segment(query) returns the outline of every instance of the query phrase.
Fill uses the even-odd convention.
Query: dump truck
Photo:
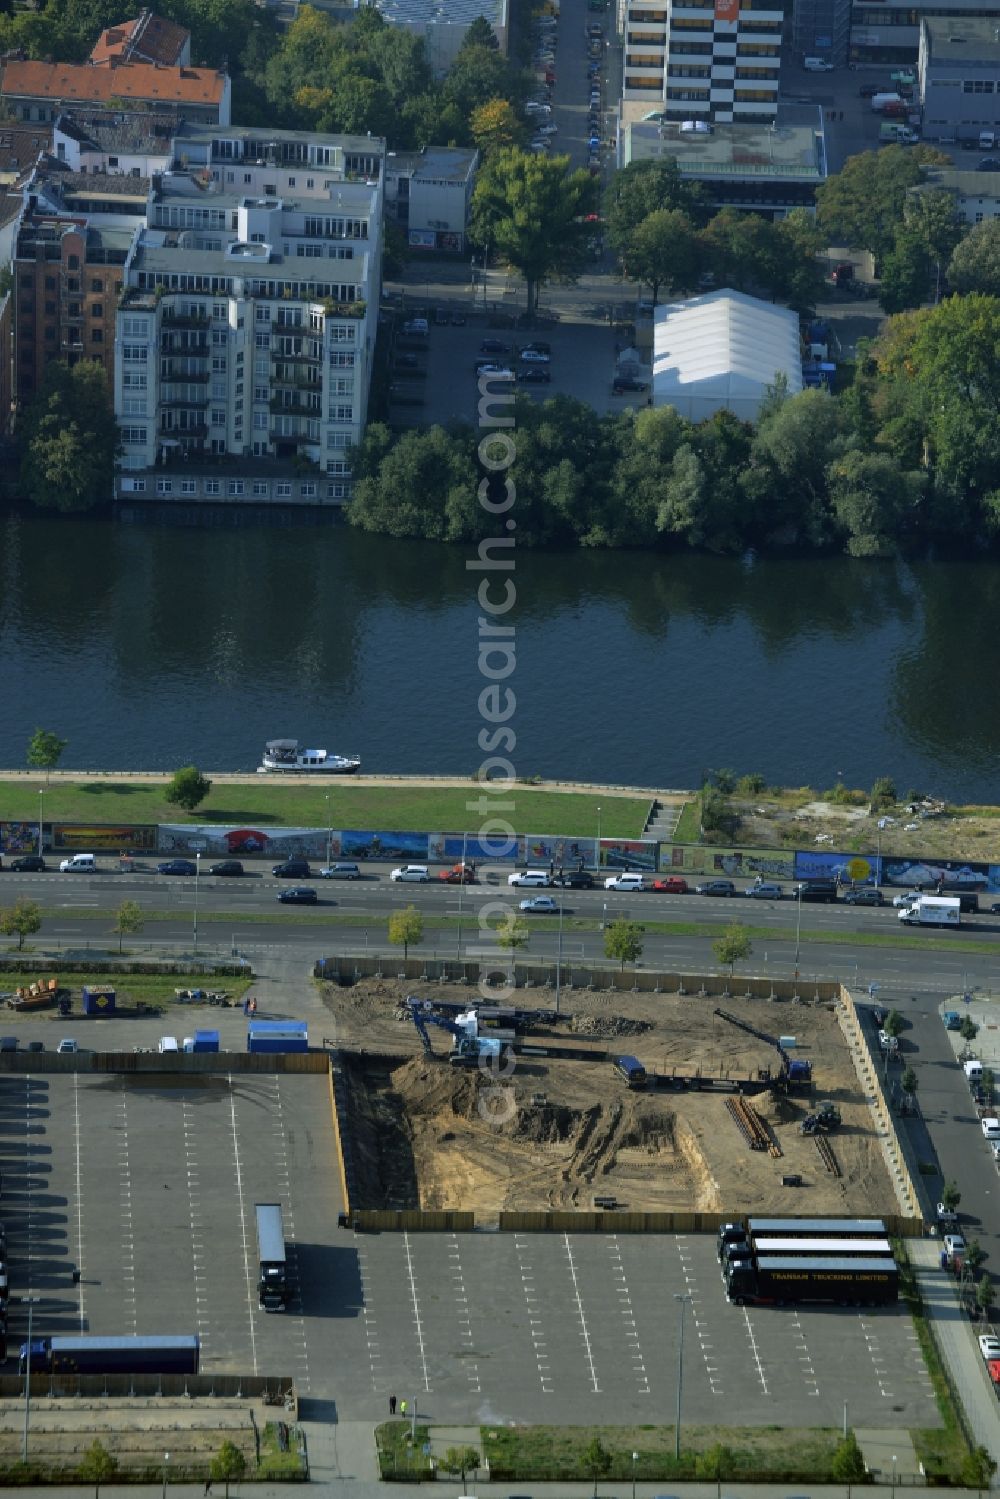
[[[33,1372],[85,1374],[96,1373],[131,1373],[196,1374],[199,1368],[200,1342],[198,1335],[158,1336],[123,1336],[103,1337],[102,1336],[56,1337],[33,1340],[30,1346],[30,1367]],[[28,1364],[28,1343],[20,1346],[19,1367],[22,1374],[26,1372]]]
[[[958,927],[961,921],[961,905],[958,897],[949,897],[921,895],[908,906],[901,909],[897,914],[900,922],[925,926],[935,926]]]
[[[898,1270],[893,1260],[881,1258],[762,1256],[752,1261],[732,1262],[726,1273],[727,1298],[736,1305],[751,1304],[783,1305],[796,1302],[814,1302],[840,1304],[892,1304],[898,1300]]]

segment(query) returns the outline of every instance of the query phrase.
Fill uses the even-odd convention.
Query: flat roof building
[[[821,107],[783,105],[774,124],[744,122],[716,123],[710,128],[685,128],[684,122],[667,121],[660,124],[633,120],[638,106],[626,103],[619,138],[619,166],[635,161],[674,159],[681,176],[701,184],[712,207],[737,207],[781,217],[792,208],[813,206],[816,188],[828,175]]]
[[[410,248],[464,252],[473,189],[479,156],[474,148],[432,147],[416,152],[389,152],[385,166],[385,200],[387,213],[406,234]]]
[[[784,8],[783,0],[764,1],[759,7],[745,0],[618,0],[618,26],[624,37],[623,100],[643,103],[647,110],[660,110],[670,119],[699,118],[720,121],[773,118],[777,109]]]
[[[487,20],[494,32],[501,52],[506,56],[508,44],[508,0],[370,0],[388,23],[401,26],[423,39],[428,60],[433,71],[438,75],[445,73],[454,61],[473,22],[481,17]]]
[[[969,139],[976,140],[983,131],[1000,132],[1000,26],[993,20],[977,17],[946,18],[925,16],[921,21],[918,57],[918,96],[923,111],[922,130],[925,139],[947,141]]]
[[[881,64],[885,66],[914,64],[918,57],[921,19],[926,18],[960,21],[970,16],[970,0],[929,0],[915,5],[912,0],[854,0],[851,17],[850,58],[853,62]],[[994,28],[1000,19],[1000,0],[976,0],[974,13],[975,19],[992,21]]]

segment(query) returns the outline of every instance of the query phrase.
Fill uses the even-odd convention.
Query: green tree
[[[700,794],[700,824],[702,832],[707,834],[729,832],[733,823],[733,816],[728,800],[718,788],[706,782]]]
[[[601,1440],[600,1436],[595,1434],[581,1455],[581,1467],[588,1476],[593,1478],[594,1486],[594,1495],[596,1499],[598,1482],[611,1471],[612,1463],[612,1456]]]
[[[956,1212],[961,1200],[961,1193],[955,1182],[950,1182],[945,1185],[941,1197],[942,1204],[949,1212]]]
[[[969,1042],[975,1040],[979,1028],[976,1022],[968,1014],[962,1017],[959,1027],[959,1033],[963,1039]]]
[[[995,1075],[993,1069],[984,1067],[981,1079],[981,1086],[985,1095],[988,1105],[992,1106],[994,1097]]]
[[[895,805],[898,799],[896,783],[892,777],[885,776],[875,779],[869,795],[870,804],[873,811],[881,810]]]
[[[226,1440],[221,1445],[217,1453],[210,1462],[210,1476],[213,1481],[223,1481],[225,1485],[225,1499],[229,1499],[229,1482],[239,1482],[245,1475],[247,1468],[247,1460],[245,1455],[232,1441]]]
[[[911,1065],[904,1069],[900,1082],[900,1086],[907,1099],[909,1107],[912,1109],[918,1087],[918,1078],[915,1070]]]
[[[462,1490],[464,1492],[467,1473],[476,1471],[481,1466],[481,1454],[474,1446],[449,1447],[438,1460],[437,1465],[444,1472],[460,1475]]]
[[[83,1482],[95,1482],[95,1499],[99,1499],[101,1483],[109,1482],[119,1467],[117,1458],[110,1453],[99,1440],[95,1440],[86,1450],[77,1466],[77,1475]]]
[[[631,921],[622,919],[610,922],[606,925],[604,933],[604,952],[607,957],[620,960],[623,973],[626,962],[637,964],[643,950],[643,926]]]
[[[995,1301],[995,1291],[989,1275],[984,1273],[977,1283],[976,1296],[977,1308],[984,1323],[987,1319]]]
[[[784,396],[780,379],[772,388],[772,397],[763,406],[751,447],[750,465],[740,476],[740,486],[750,507],[747,520],[763,541],[776,537],[787,543],[797,539],[819,547],[830,539],[833,518],[829,500],[827,475],[831,463],[849,447],[842,413],[837,403],[825,392],[811,388],[791,397]]]
[[[932,280],[932,262],[921,239],[917,234],[901,228],[897,234],[893,244],[882,260],[879,293],[879,302],[884,311],[891,314],[919,306],[929,299]]]
[[[870,251],[878,269],[893,247],[898,229],[903,221],[904,207],[908,190],[922,180],[924,164],[939,157],[940,153],[919,148],[891,145],[848,158],[840,172],[829,177],[816,190],[817,221],[820,230],[838,242]]]
[[[955,195],[940,189],[924,188],[918,192],[909,192],[904,203],[904,222],[906,234],[915,238],[933,268],[935,301],[939,300],[943,270],[966,231],[966,225],[959,215]]]
[[[68,742],[52,732],[39,727],[35,731],[29,742],[27,752],[27,764],[33,768],[44,769],[46,773],[46,785],[50,784],[50,772],[56,768]]]
[[[695,1475],[698,1480],[719,1482],[733,1472],[733,1451],[726,1444],[715,1443],[696,1456],[695,1463]]]
[[[119,433],[114,417],[103,366],[86,359],[70,368],[63,361],[53,360],[47,365],[41,390],[27,407],[20,435],[20,490],[39,508],[65,511],[84,511],[110,504],[113,494],[114,463],[119,449]]]
[[[985,1260],[986,1255],[978,1239],[973,1239],[968,1244],[963,1256],[964,1263],[972,1271],[977,1270]]]
[[[679,209],[658,209],[646,217],[633,231],[623,261],[628,277],[651,286],[653,302],[657,302],[661,285],[665,285],[670,293],[689,290],[696,285],[703,252],[696,231],[688,215]]]
[[[735,772],[731,769],[723,767],[709,771],[709,781],[725,796],[732,796],[736,789],[737,780]]]
[[[350,523],[362,530],[395,536],[444,541],[476,540],[486,534],[487,513],[477,501],[478,474],[476,469],[472,434],[466,430],[451,434],[436,426],[424,431],[406,431],[395,441],[389,429],[381,424],[370,425],[355,456],[356,487],[347,513]],[[494,408],[502,415],[511,409],[499,394]]]
[[[570,171],[569,157],[545,158],[509,148],[499,150],[483,164],[472,196],[471,230],[473,240],[518,269],[525,278],[528,319],[534,315],[540,288],[552,276],[572,281],[585,263],[587,228],[584,218],[597,201],[594,181],[585,170]]]
[[[837,1444],[831,1463],[831,1474],[836,1481],[842,1483],[855,1483],[864,1481],[866,1477],[866,1470],[864,1458],[854,1433],[850,1432],[847,1437],[842,1438]]]
[[[197,767],[190,765],[177,770],[173,775],[164,794],[166,801],[172,805],[178,805],[189,812],[195,809],[209,794],[212,788],[212,782],[200,773]]]
[[[143,929],[144,921],[142,909],[138,902],[130,900],[124,900],[118,909],[113,930],[119,935],[119,954],[123,949],[123,940],[125,935],[133,935],[138,933]]]
[[[408,949],[410,945],[418,945],[423,941],[424,933],[423,915],[412,904],[391,914],[388,919],[388,938],[391,944],[404,946],[404,960],[408,958]]]
[[[461,47],[444,81],[442,91],[444,100],[457,108],[464,120],[468,120],[476,109],[494,98],[511,98],[516,102],[523,98],[523,86],[505,59],[500,56],[495,46],[485,46],[474,43]]]
[[[23,950],[25,936],[35,935],[40,930],[42,923],[41,907],[37,903],[20,896],[11,910],[0,911],[0,933],[6,936],[18,935],[18,952]]]
[[[882,1028],[890,1038],[897,1037],[901,1034],[903,1027],[903,1017],[898,1009],[892,1009],[884,1019]]]
[[[964,1455],[959,1472],[959,1482],[966,1487],[980,1490],[991,1488],[993,1475],[997,1472],[997,1464],[985,1447],[978,1446]]]
[[[500,948],[511,952],[515,952],[529,943],[530,933],[526,922],[519,918],[516,912],[509,909],[494,930],[495,941]]]
[[[719,962],[729,967],[731,980],[734,975],[736,962],[746,960],[752,954],[753,946],[748,929],[739,922],[733,922],[728,926],[723,934],[712,943],[713,950]]]
[[[703,220],[703,201],[700,189],[683,178],[673,157],[660,161],[645,161],[629,163],[624,169],[613,174],[604,205],[608,243],[619,258],[624,261],[628,254],[636,228],[652,214],[661,210],[680,210],[697,223]]]
[[[886,453],[853,449],[834,460],[828,471],[829,494],[836,520],[847,534],[846,549],[853,556],[883,555],[894,550],[898,541],[915,521],[925,481],[925,475],[905,472],[897,459]]]
[[[953,290],[962,294],[976,292],[1000,298],[1000,220],[990,219],[974,226],[956,246],[947,267],[947,282]]]
[[[715,215],[704,230],[701,237],[708,259],[718,279],[740,291],[755,289],[777,295],[783,290],[781,242],[775,224],[752,213],[744,213],[732,208],[725,208]]]

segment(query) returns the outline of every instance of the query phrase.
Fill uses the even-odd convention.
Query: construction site
[[[377,1209],[468,1210],[486,1218],[501,1211],[618,1208],[632,1212],[885,1213],[896,1202],[868,1099],[857,1076],[834,1000],[783,1000],[576,988],[562,995],[561,1013],[555,1014],[551,989],[517,990],[517,1000],[502,1008],[479,999],[474,988],[374,978],[320,985],[340,1056],[355,1187],[352,1206]]]

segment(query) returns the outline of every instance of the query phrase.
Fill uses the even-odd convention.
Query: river
[[[0,521],[0,766],[23,767],[27,739],[39,724],[68,739],[65,768],[251,769],[267,737],[287,736],[338,751],[359,751],[367,771],[472,773],[479,762],[476,575],[465,570],[466,551],[363,536],[325,519],[228,517],[232,524],[188,526],[149,514],[135,523],[13,514]],[[996,800],[1000,664],[1000,570],[988,560],[879,564],[848,559],[731,559],[577,552],[516,557],[516,729],[518,774],[667,787],[692,787],[710,766],[762,772],[773,783],[869,786],[876,775],[891,774],[900,786],[954,798]]]

